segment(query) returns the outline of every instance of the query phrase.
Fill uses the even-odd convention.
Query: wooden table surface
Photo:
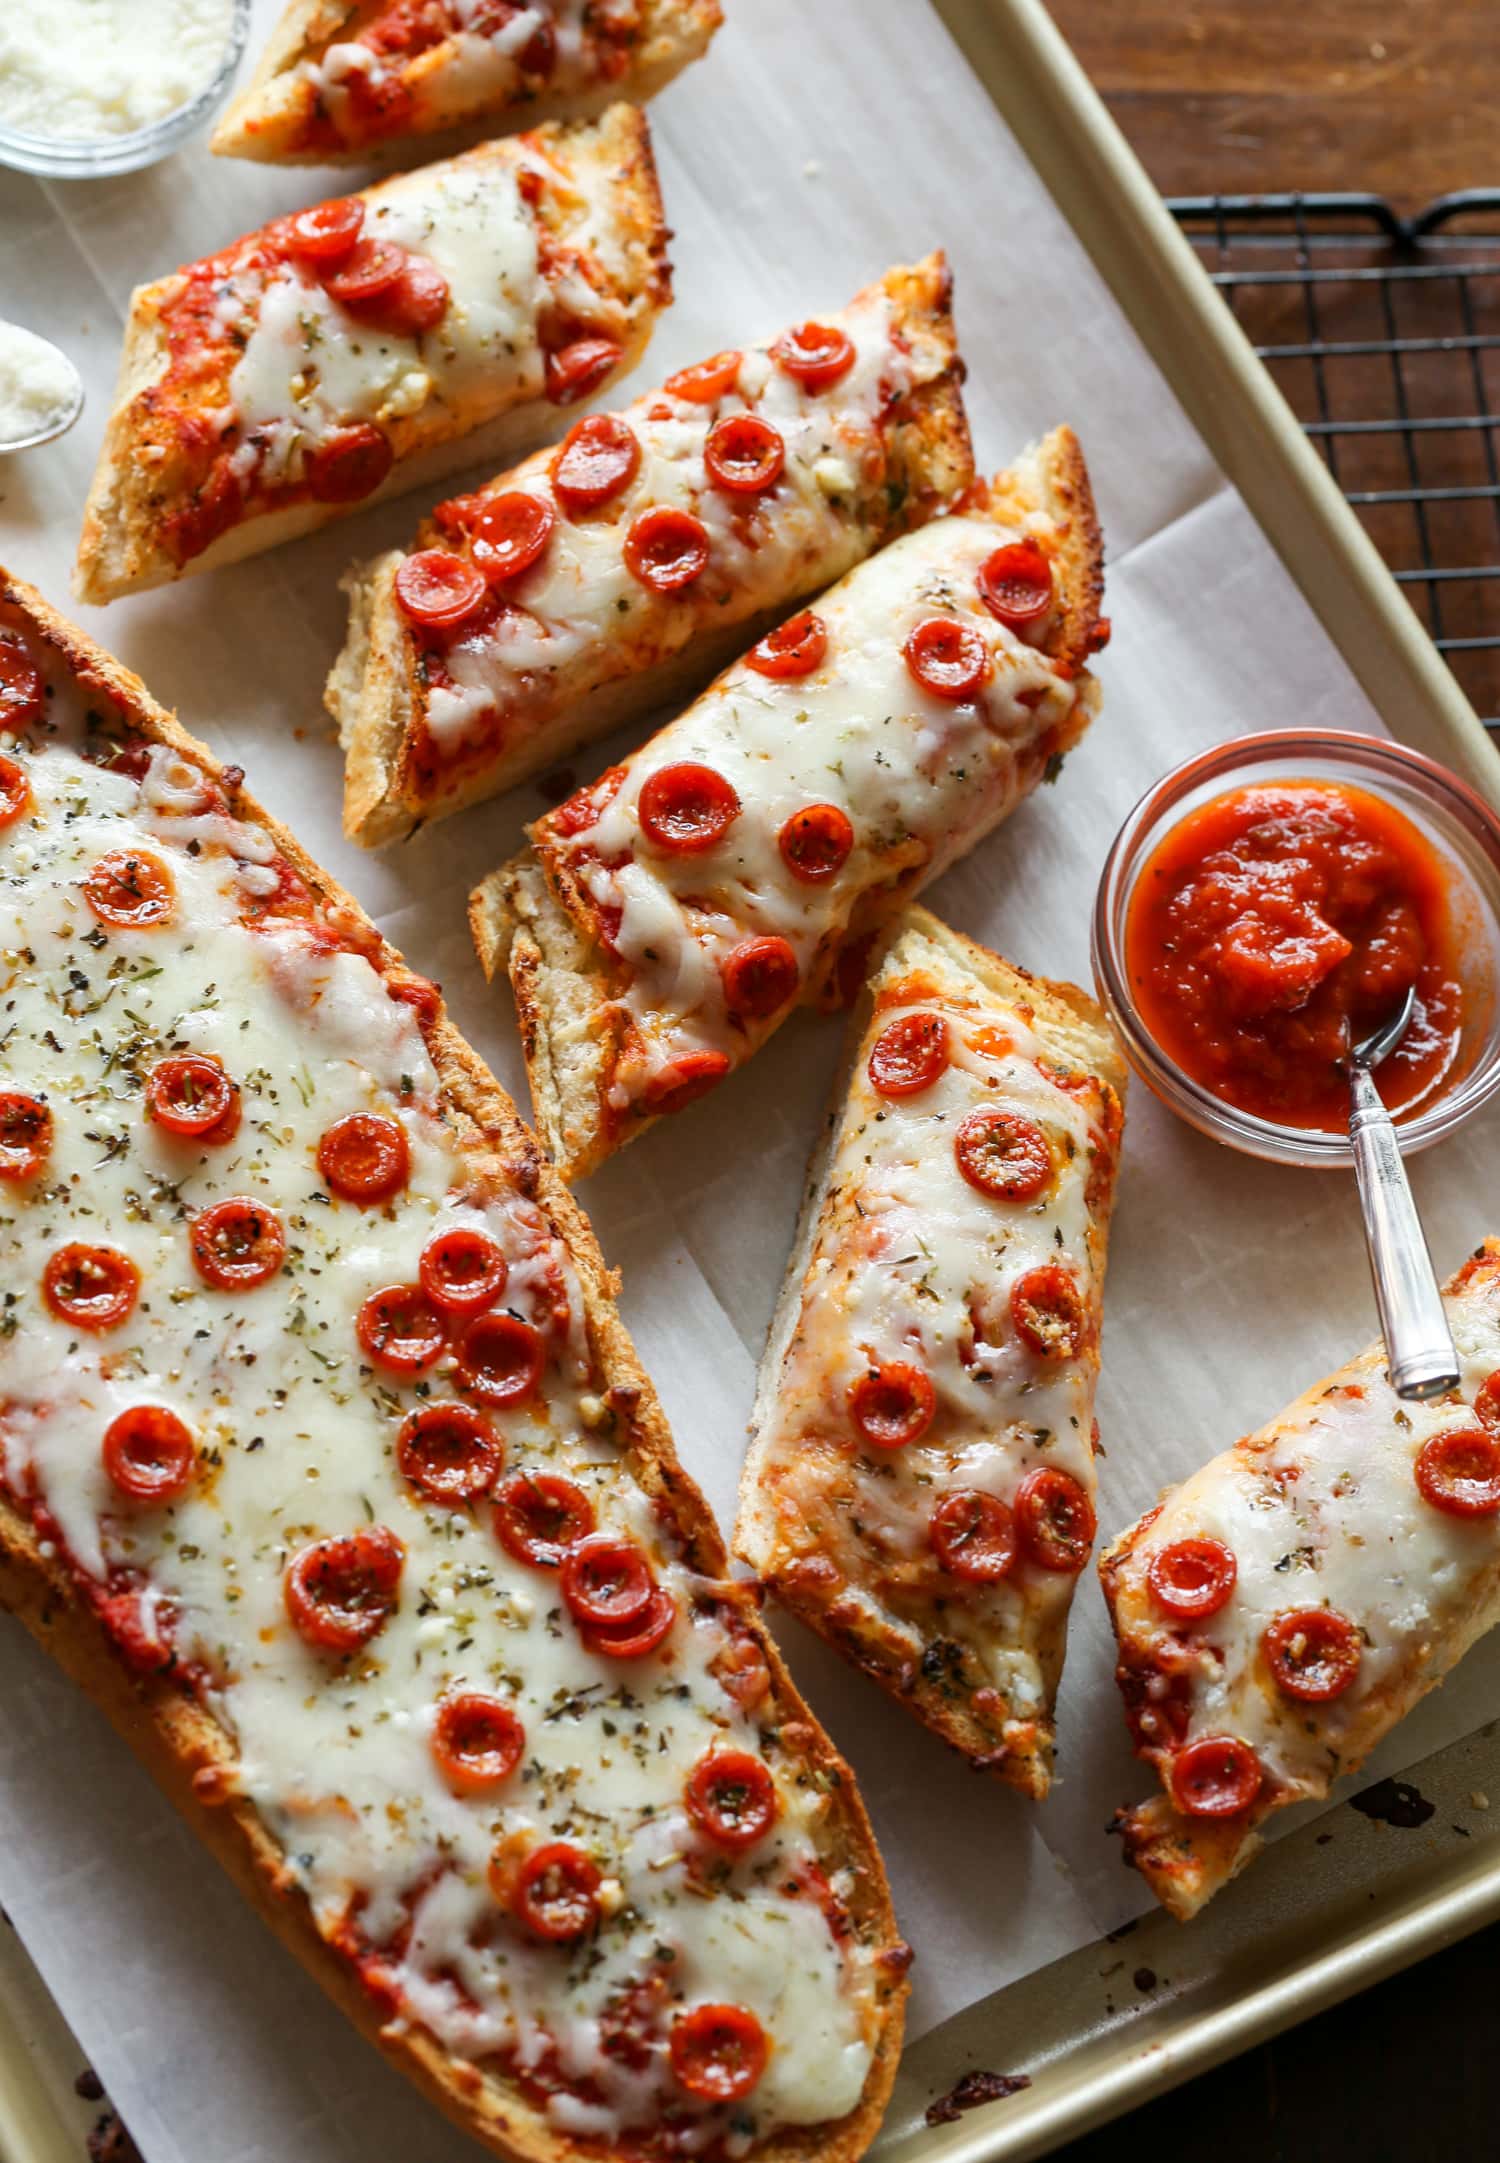
[[[1384,194],[1407,214],[1449,190],[1500,185],[1500,0],[1185,0],[1049,0],[1052,11],[1161,191],[1171,195],[1357,190]],[[1207,2154],[1217,2163],[1414,2163],[1500,2156],[1500,2062],[1491,2044],[1500,1943],[1497,1926],[1067,2149],[1068,2163],[1117,2163],[1121,2153]]]

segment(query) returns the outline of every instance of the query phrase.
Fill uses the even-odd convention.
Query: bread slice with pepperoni
[[[101,1705],[256,1905],[362,2031],[468,2132],[525,2163],[669,2153],[852,2163],[873,2136],[896,2068],[907,1962],[855,1782],[797,1695],[690,1479],[616,1313],[613,1282],[579,1210],[441,1004],[355,906],[131,676],[16,581],[0,575],[0,827],[7,1004],[0,1134],[7,1328],[0,1335],[0,1597]]]
[[[589,0],[289,0],[246,90],[232,102],[210,141],[217,155],[287,163],[327,163],[428,151],[433,137],[483,126],[492,134],[547,121],[591,118],[616,97],[643,103],[705,52],[723,17],[718,0],[614,0],[605,8]]]
[[[1099,699],[1086,661],[1108,635],[1100,616],[1102,547],[1082,455],[1072,431],[1058,429],[957,511],[897,541],[764,640],[642,749],[530,828],[531,849],[485,881],[471,901],[471,925],[487,973],[509,966],[540,1130],[566,1177],[582,1176],[651,1123],[722,1083],[801,1003],[833,997],[842,965],[860,981],[864,947],[918,891],[994,829],[1086,732]]]
[[[347,750],[346,830],[375,845],[511,786],[625,722],[692,693],[797,600],[823,588],[894,535],[922,524],[973,482],[946,262],[941,255],[890,272],[841,311],[684,370],[616,415],[589,414],[561,443],[471,494],[440,506],[405,550],[392,551],[350,576],[350,635],[326,691]]]
[[[1075,986],[1032,978],[917,908],[900,918],[853,1016],[847,1062],[811,1172],[803,1216],[761,1370],[734,1544],[773,1595],[973,1763],[1037,1798],[1051,1777],[1055,1704],[1071,1600],[1095,1530],[1094,1403],[1108,1228],[1123,1122],[1126,1069],[1100,1010]]]
[[[276,221],[132,294],[117,395],[85,512],[74,585],[80,598],[98,603],[263,551],[381,498],[437,480],[466,462],[528,449],[552,431],[560,407],[591,394],[636,362],[671,291],[666,239],[647,121],[623,103],[592,125],[541,128]]]
[[[1445,1307],[1462,1367],[1459,1390],[1430,1404],[1402,1403],[1392,1391],[1381,1342],[1308,1390],[1277,1418],[1204,1466],[1113,1542],[1099,1566],[1119,1645],[1118,1678],[1138,1754],[1158,1770],[1163,1794],[1118,1816],[1126,1854],[1173,1916],[1188,1920],[1255,1856],[1261,1823],[1277,1809],[1327,1795],[1500,1618],[1500,1239],[1488,1239],[1444,1288]]]

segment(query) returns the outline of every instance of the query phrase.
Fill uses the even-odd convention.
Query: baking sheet
[[[954,259],[978,453],[989,466],[1058,417],[1078,426],[1091,460],[1111,556],[1105,716],[1062,776],[933,895],[956,922],[1034,968],[1086,976],[1088,907],[1107,839],[1161,768],[1237,729],[1299,721],[1378,729],[1379,722],[1190,427],[924,0],[742,0],[712,55],[653,107],[681,293],[645,365],[644,381],[727,341],[836,302],[891,261],[943,242]],[[285,2157],[320,2163],[380,2145],[412,2163],[468,2151],[361,2043],[253,1919],[93,1713],[7,1624],[0,1629],[0,1896],[152,2163]],[[1101,1520],[1105,1533],[1372,1333],[1371,1302],[1349,1182],[1243,1163],[1181,1128],[1140,1092],[1131,1109],[1106,1325]],[[861,1773],[916,1952],[914,2033],[1114,1926],[1145,1903],[1100,1830],[1115,1802],[1145,1789],[1125,1750],[1101,1602],[1091,1576],[1081,1586],[1063,1700],[1060,1785],[1041,1810],[974,1776],[790,1624],[781,1631],[814,1702]],[[402,535],[418,509],[409,501],[239,569],[82,617],[286,816],[424,969],[443,978],[458,1020],[514,1088],[521,1074],[509,1009],[482,986],[461,921],[466,886],[513,845],[536,796],[481,809],[377,860],[337,838],[338,765],[317,696],[342,626],[335,579],[347,559]],[[625,1272],[625,1310],[693,1469],[728,1518],[760,1337],[774,1297],[838,1030],[810,1018],[793,1024],[721,1098],[645,1138],[583,1192],[608,1254]],[[200,148],[149,174],[91,186],[0,177],[0,310],[64,341],[84,365],[91,410],[71,439],[0,468],[0,557],[61,599],[130,284],[319,192],[315,181],[211,161]],[[1499,1113],[1413,1168],[1444,1267],[1476,1241]],[[1475,1726],[1496,1702],[1500,1647],[1480,1654],[1402,1732],[1387,1769]],[[1253,1901],[1254,1875],[1224,1898]]]

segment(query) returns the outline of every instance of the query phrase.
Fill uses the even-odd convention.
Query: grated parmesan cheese
[[[79,386],[76,371],[57,347],[20,326],[0,320],[0,449],[34,438],[62,422],[76,403]]]
[[[45,138],[92,141],[129,133],[163,119],[191,101],[209,84],[224,56],[231,32],[232,0],[50,0],[46,8],[0,7],[0,125]]]

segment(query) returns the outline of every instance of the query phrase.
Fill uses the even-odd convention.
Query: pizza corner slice
[[[915,908],[902,917],[858,1007],[828,1140],[813,1167],[804,1214],[762,1366],[735,1543],[771,1593],[974,1764],[1039,1799],[1050,1784],[1057,1691],[1073,1592],[1092,1549],[1095,1526],[1094,1408],[1107,1238],[1123,1122],[1126,1070],[1101,1012],[1075,986],[1034,979]]]
[[[1158,1771],[1162,1794],[1118,1816],[1127,1856],[1174,1917],[1190,1919],[1255,1856],[1264,1819],[1290,1804],[1327,1797],[1335,1780],[1353,1771],[1500,1617],[1500,1239],[1488,1239],[1443,1288],[1447,1315],[1462,1366],[1459,1390],[1429,1404],[1403,1403],[1392,1390],[1381,1342],[1314,1386],[1277,1418],[1204,1466],[1113,1542],[1099,1566],[1119,1645],[1118,1677],[1137,1753]]]
[[[1102,546],[1082,454],[1072,431],[1061,427],[952,512],[891,543],[808,609],[780,624],[639,751],[530,827],[531,849],[485,881],[471,900],[471,925],[488,974],[509,967],[539,1127],[564,1176],[583,1176],[650,1124],[722,1084],[801,1003],[835,1000],[844,982],[860,983],[869,945],[918,891],[994,829],[1084,735],[1099,705],[1087,662],[1109,635],[1101,615]]]
[[[628,720],[692,693],[798,600],[829,584],[892,536],[921,524],[973,482],[946,260],[938,253],[917,266],[894,268],[842,310],[682,370],[620,412],[586,415],[561,442],[475,492],[439,506],[407,550],[392,551],[351,575],[350,633],[326,692],[346,748],[345,830],[372,846],[511,786]]]
[[[210,141],[217,155],[264,161],[323,163],[415,149],[432,136],[483,125],[493,133],[550,120],[589,118],[616,96],[643,103],[706,51],[723,18],[719,0],[290,0],[245,91],[229,107]]]
[[[896,2070],[908,1960],[855,1782],[797,1695],[674,1445],[614,1308],[612,1283],[587,1225],[505,1096],[447,1019],[440,996],[138,682],[19,583],[0,574],[0,930],[6,1021],[0,1064],[0,1598],[100,1704],[288,1945],[370,2039],[463,2127],[512,2159],[691,2157],[850,2163],[872,2139]]]
[[[671,291],[666,235],[648,125],[635,107],[617,104],[598,123],[545,127],[286,216],[132,294],[118,387],[85,511],[75,577],[78,597],[97,604],[277,546],[369,502],[436,480],[462,463],[530,448],[549,433],[558,408],[590,395],[635,364]]]

